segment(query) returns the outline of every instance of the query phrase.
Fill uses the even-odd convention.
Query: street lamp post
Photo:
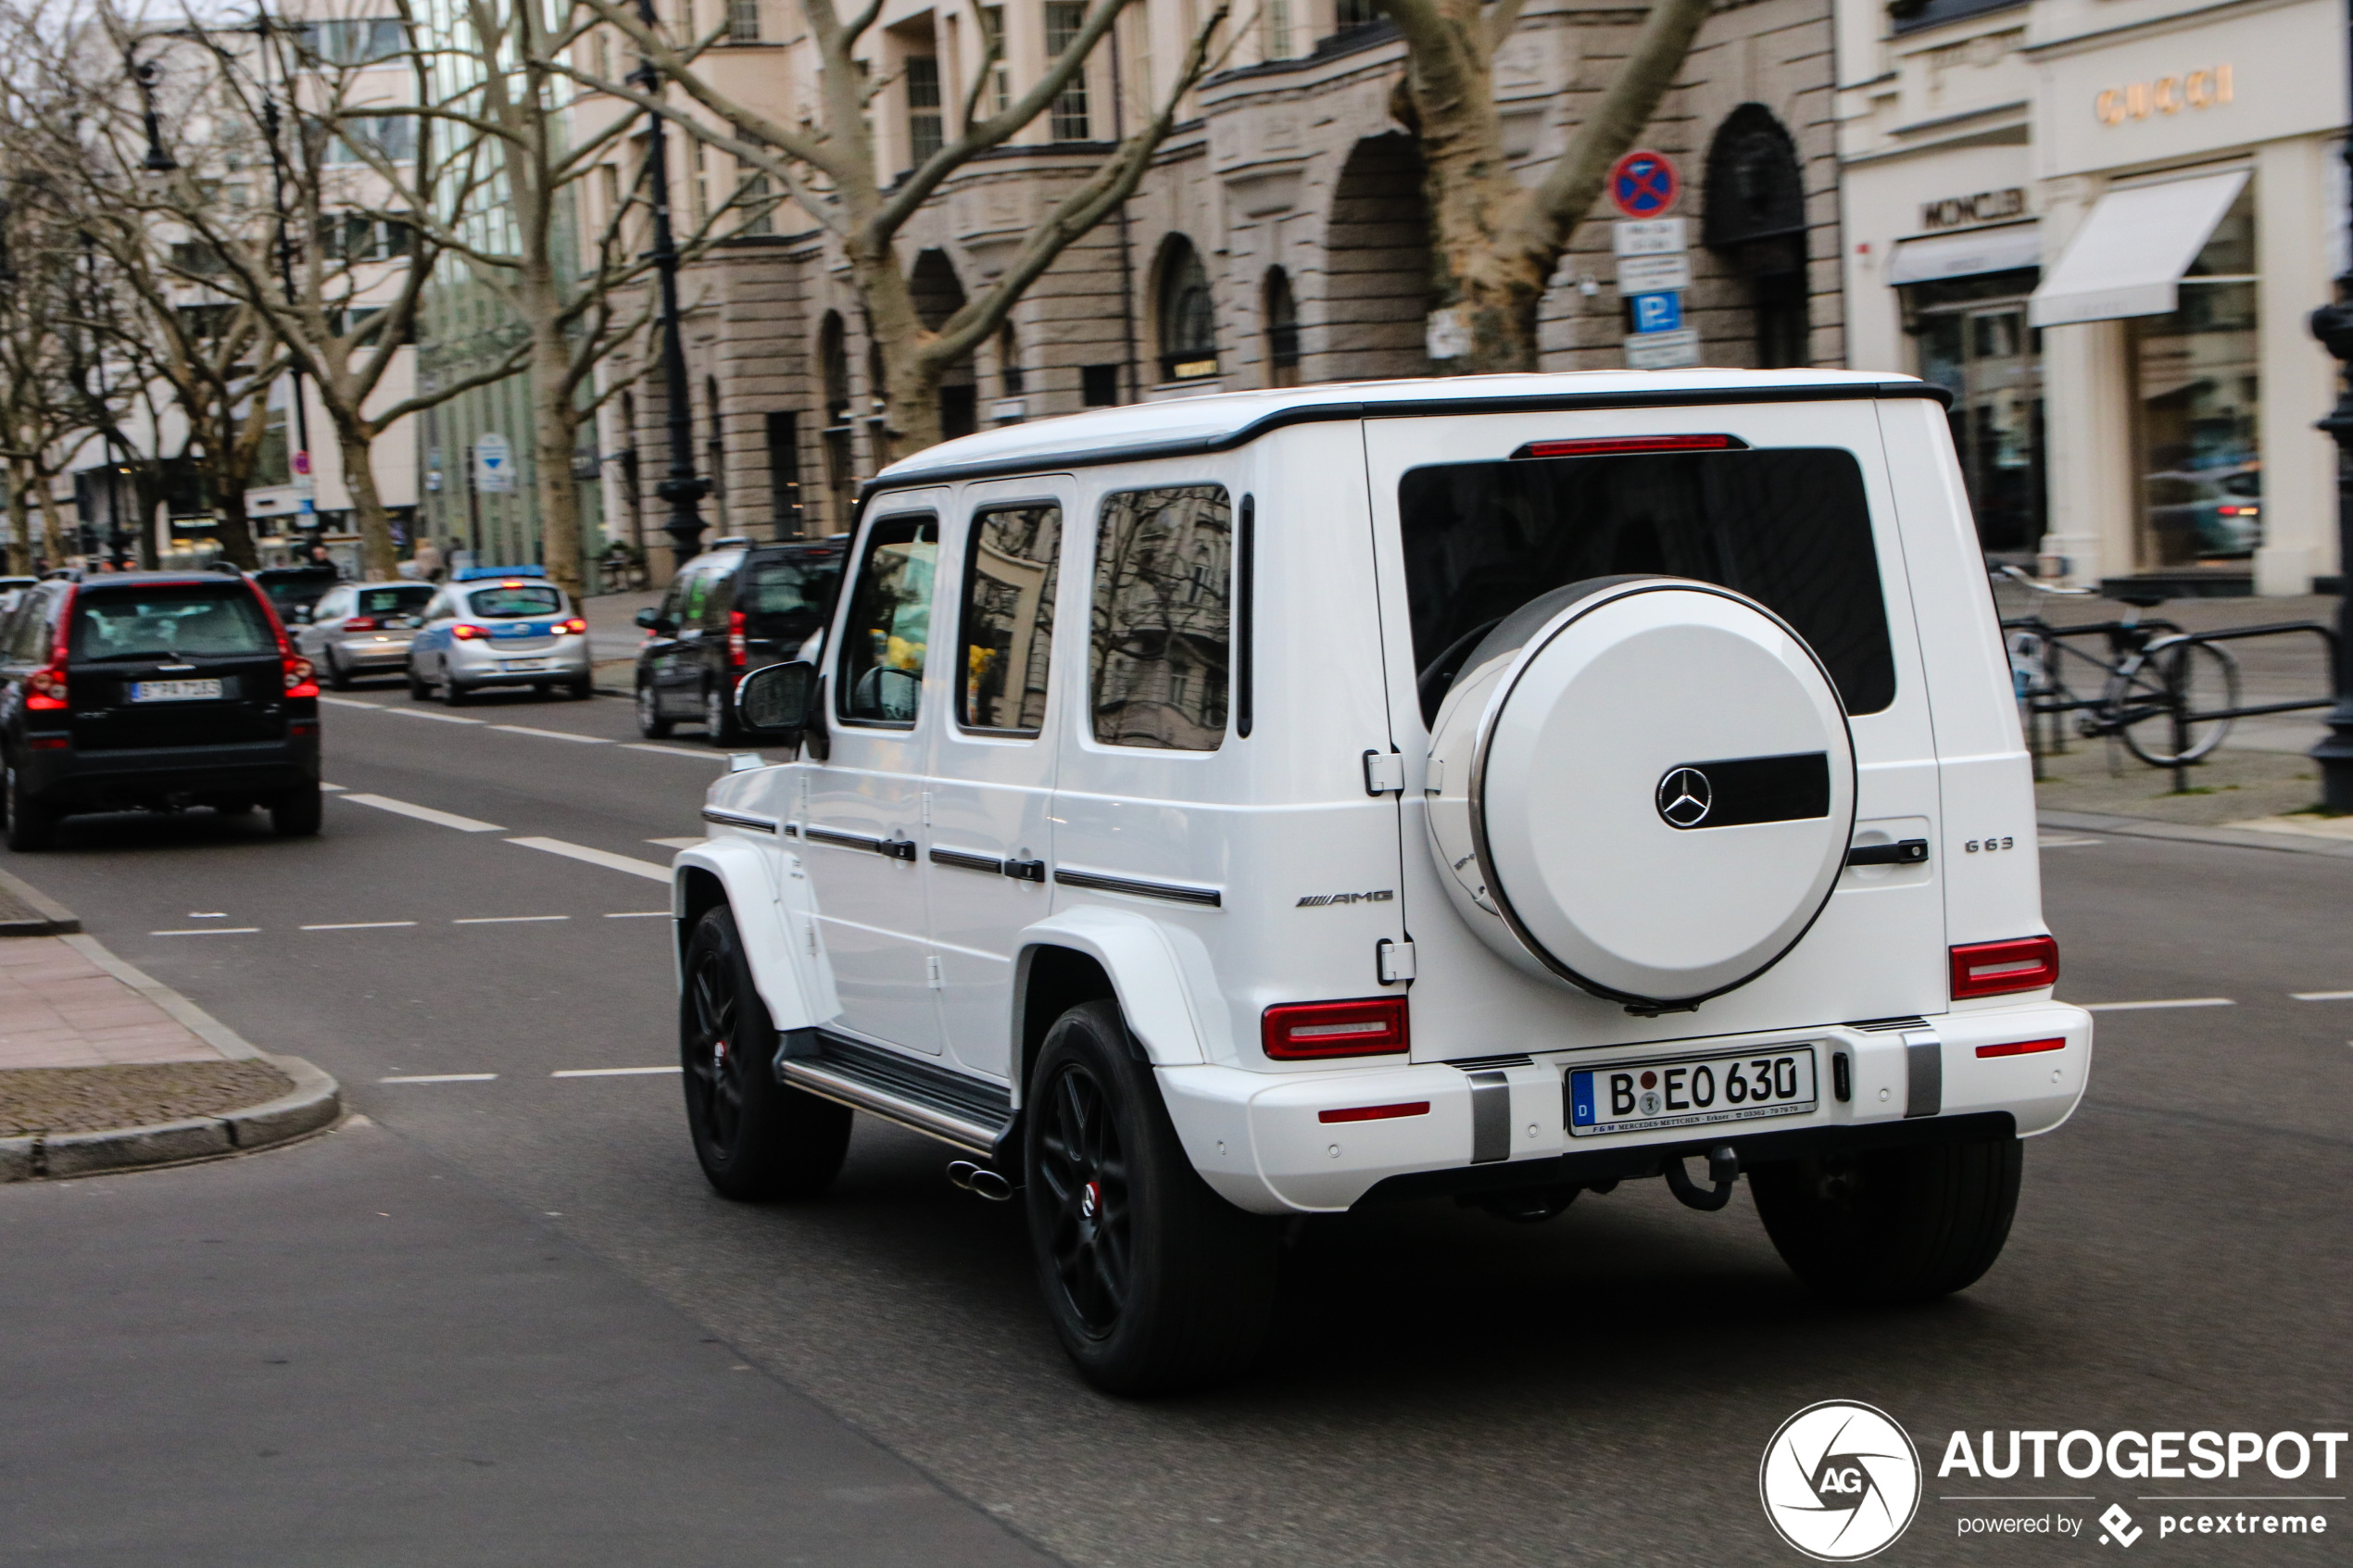
[[[2348,271],[2335,280],[2336,300],[2312,313],[2310,330],[2340,365],[2339,394],[2335,408],[2317,425],[2338,444],[2338,580],[2337,640],[2333,680],[2335,701],[2326,717],[2331,732],[2310,753],[2322,773],[2322,806],[2332,812],[2353,813],[2353,251],[2348,252]],[[2345,152],[2349,172],[2353,172],[2353,141],[2348,141]]]
[[[683,568],[698,552],[703,525],[698,502],[709,491],[708,482],[696,474],[693,455],[689,383],[683,350],[677,288],[678,261],[671,222],[664,117],[657,111],[648,110],[647,173],[652,228],[652,257],[659,280],[670,464],[668,474],[656,487],[656,495],[670,504],[665,528],[671,538],[676,571]],[[650,58],[641,57],[640,69],[632,75],[650,98],[660,94],[661,77]],[[652,0],[637,0],[638,18],[650,31],[657,24]]]

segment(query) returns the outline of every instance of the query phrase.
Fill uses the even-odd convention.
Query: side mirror
[[[662,625],[658,608],[648,607],[639,610],[634,618],[635,624],[643,629],[654,632]]]
[[[307,606],[296,606],[292,612],[292,621],[297,624],[309,624],[313,618],[312,607]]]
[[[750,736],[797,745],[812,723],[818,687],[818,673],[814,665],[800,660],[760,667],[737,684],[735,700],[739,722]]]

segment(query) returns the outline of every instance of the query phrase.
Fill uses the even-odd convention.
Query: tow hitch
[[[1707,1151],[1707,1176],[1713,1190],[1704,1189],[1692,1182],[1684,1165],[1688,1156],[1678,1155],[1666,1160],[1663,1173],[1671,1191],[1680,1201],[1692,1209],[1705,1211],[1718,1210],[1728,1204],[1741,1170],[1737,1151],[1728,1144]]]

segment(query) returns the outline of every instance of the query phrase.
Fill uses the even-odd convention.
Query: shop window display
[[[2138,319],[2133,325],[2133,366],[2136,379],[2145,558],[2158,568],[2245,559],[2261,542],[2261,463],[2259,432],[2260,382],[2252,187],[2238,198],[2181,282],[2176,310],[2169,315]]]

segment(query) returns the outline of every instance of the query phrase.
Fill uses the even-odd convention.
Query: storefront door
[[[1955,400],[1948,415],[1983,547],[1990,554],[2032,554],[2045,531],[2044,422],[2039,334],[2027,324],[2026,303],[2037,275],[2032,270],[1919,283],[1906,290],[1916,329],[1921,377],[1949,389]]]

